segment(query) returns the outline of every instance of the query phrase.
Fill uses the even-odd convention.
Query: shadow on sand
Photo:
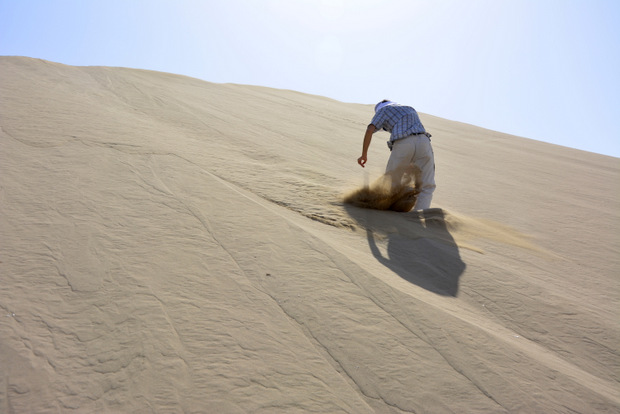
[[[429,291],[446,296],[457,296],[459,287],[459,279],[466,267],[460,256],[457,244],[448,231],[444,211],[440,209],[431,209],[420,212],[399,213],[391,211],[381,211],[361,208],[345,204],[346,211],[360,226],[366,230],[369,246],[376,259],[404,279]],[[381,252],[380,245],[386,253]]]

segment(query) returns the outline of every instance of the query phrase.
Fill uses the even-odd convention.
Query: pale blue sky
[[[182,74],[217,83],[229,82],[289,89],[330,97],[345,102],[373,104],[386,97],[413,106],[421,112],[542,141],[620,157],[620,0],[182,0],[0,0],[0,55],[30,56],[72,65],[124,66]]]

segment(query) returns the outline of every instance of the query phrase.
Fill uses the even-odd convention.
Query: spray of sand
[[[450,233],[459,247],[482,253],[483,249],[470,244],[475,240],[485,239],[534,251],[544,253],[542,249],[533,242],[532,238],[507,225],[490,220],[453,214],[441,209],[431,209],[420,215],[407,215],[406,219],[424,224],[427,238],[431,235],[429,224],[440,222]],[[416,179],[419,175],[417,171],[412,170],[402,173],[400,182],[394,183],[395,179],[389,174],[383,175],[376,180],[346,194],[343,198],[344,203],[363,208],[379,210],[389,210],[399,212],[409,212],[414,207],[421,183]]]
[[[419,190],[418,171],[412,168],[410,170],[392,174],[384,174],[372,183],[347,193],[343,198],[344,203],[350,204],[357,207],[381,210],[390,210],[400,212],[408,212],[414,207]]]

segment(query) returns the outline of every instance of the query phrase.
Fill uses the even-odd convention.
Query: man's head
[[[375,105],[375,113],[377,112],[384,107],[391,104],[392,104],[396,103],[389,100],[385,99]]]

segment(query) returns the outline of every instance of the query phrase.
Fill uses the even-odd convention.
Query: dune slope
[[[0,379],[0,412],[77,412],[338,413],[510,413],[620,412],[620,329],[618,325],[620,257],[620,164],[617,159],[556,146],[421,114],[423,123],[433,135],[438,185],[433,207],[442,208],[421,216],[344,206],[341,195],[380,175],[389,153],[382,134],[376,134],[365,171],[355,164],[373,106],[343,103],[298,92],[229,84],[214,84],[182,76],[124,68],[74,67],[28,58],[4,57],[0,59]]]

